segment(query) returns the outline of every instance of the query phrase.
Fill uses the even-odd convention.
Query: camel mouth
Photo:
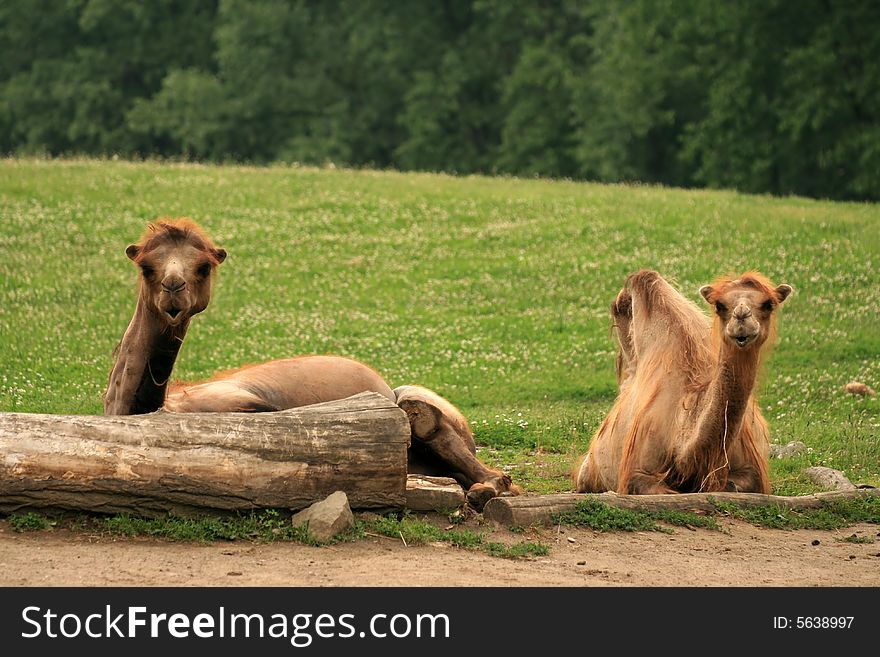
[[[734,338],[735,344],[740,348],[744,348],[748,346],[753,340],[755,336],[738,336]]]
[[[173,306],[165,310],[166,315],[173,321],[179,320],[178,319],[182,313],[182,309],[177,308]]]

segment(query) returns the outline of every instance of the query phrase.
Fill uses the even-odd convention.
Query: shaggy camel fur
[[[630,276],[612,305],[612,316],[619,344],[617,367],[619,395],[594,437],[589,450],[574,471],[577,492],[603,492],[608,490],[631,494],[731,491],[770,493],[767,463],[770,433],[753,394],[764,351],[775,341],[776,311],[793,290],[785,284],[774,287],[761,275],[751,271],[735,279],[724,278],[702,288],[699,293],[715,309],[712,321],[654,271],[641,271]]]
[[[207,382],[169,387],[167,383],[191,317],[206,308],[210,299],[211,280],[215,267],[226,258],[226,252],[215,247],[201,229],[187,219],[175,222],[161,221],[150,227],[139,243],[129,246],[125,253],[141,268],[140,291],[135,313],[119,347],[105,397],[105,414],[140,414],[163,409],[173,412],[263,412],[280,410],[340,399],[365,391],[377,392],[402,407],[410,421],[413,439],[408,458],[414,472],[455,477],[468,491],[468,501],[479,510],[492,496],[520,493],[507,474],[487,468],[476,458],[473,435],[464,416],[451,403],[427,389],[408,385],[393,391],[378,373],[360,362],[337,356],[308,356],[276,360],[223,373]]]

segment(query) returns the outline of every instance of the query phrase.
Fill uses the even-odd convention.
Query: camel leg
[[[446,469],[442,474],[452,476],[468,490],[467,497],[469,503],[480,511],[489,499],[505,493],[518,493],[520,489],[512,484],[509,476],[501,472],[488,468],[477,459],[474,441],[469,431],[461,427],[434,405],[423,399],[398,399],[398,405],[406,412],[411,425],[413,444],[411,450],[415,452],[426,450],[442,462]]]
[[[595,467],[592,452],[590,451],[575,465],[575,482],[576,492],[581,493],[603,493],[609,489],[603,484]]]
[[[630,375],[632,370],[635,366],[635,356],[630,329],[632,320],[632,299],[629,291],[624,287],[611,305],[611,312],[613,327],[616,333],[619,346],[616,362],[616,374],[619,387]]]

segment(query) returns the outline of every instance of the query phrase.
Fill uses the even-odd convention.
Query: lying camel
[[[656,271],[641,271],[630,276],[612,306],[612,317],[619,344],[617,367],[619,393],[613,407],[597,431],[587,452],[574,471],[577,492],[602,492],[610,490],[630,494],[732,491],[769,493],[768,461],[769,431],[753,394],[764,351],[775,341],[777,309],[793,291],[789,285],[772,286],[763,275],[751,271],[736,278],[723,278],[700,289],[700,294],[715,311],[711,319],[667,283]]]
[[[117,349],[104,398],[106,415],[146,414],[163,408],[173,412],[268,412],[341,399],[367,390],[380,394],[402,407],[410,420],[412,440],[407,459],[412,472],[453,477],[468,490],[468,501],[479,510],[492,496],[520,493],[507,474],[487,468],[477,459],[473,435],[464,416],[454,405],[428,389],[407,385],[393,391],[377,372],[356,360],[335,356],[306,356],[276,360],[223,373],[204,383],[169,386],[169,379],[191,318],[209,305],[214,271],[226,258],[226,250],[217,248],[195,223],[185,220],[160,221],[150,226],[139,242],[126,248],[126,254],[140,269],[138,300],[133,317]]]

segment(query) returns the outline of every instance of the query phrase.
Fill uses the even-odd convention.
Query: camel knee
[[[423,401],[415,399],[405,399],[397,401],[398,405],[407,415],[411,428],[413,438],[423,442],[427,442],[433,439],[437,434],[442,417],[441,413],[433,406]]]
[[[581,493],[600,493],[605,492],[610,489],[603,483],[595,466],[593,460],[592,452],[588,452],[576,462],[572,472],[572,477],[576,492]]]
[[[632,318],[632,298],[628,289],[623,288],[619,293],[611,305],[611,313],[614,320],[621,318]]]
[[[657,271],[651,270],[643,269],[628,276],[626,280],[626,287],[630,290],[634,292],[642,291],[662,278]]]

